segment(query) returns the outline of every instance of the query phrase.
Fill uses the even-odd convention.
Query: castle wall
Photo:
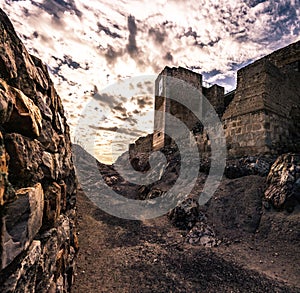
[[[192,90],[188,89],[188,83],[195,91],[195,88],[207,98],[222,118],[226,135],[229,157],[237,157],[247,155],[272,154],[278,154],[288,151],[299,151],[300,145],[300,42],[296,42],[269,55],[239,70],[237,74],[237,86],[236,90],[224,96],[224,88],[216,85],[207,88],[202,86],[202,75],[183,68],[172,68],[166,67],[157,78],[155,88],[155,110],[162,112],[162,117],[155,115],[153,142],[153,150],[157,150],[170,143],[170,139],[163,133],[168,133],[172,126],[168,124],[165,113],[169,113],[183,122],[197,135],[198,147],[203,154],[210,152],[210,141],[205,131],[199,126],[197,132],[195,126],[199,122],[192,112],[196,111],[200,118],[205,111],[198,95],[191,94]],[[178,94],[182,102],[176,102],[171,98]],[[168,80],[169,76],[181,80],[176,82]]]
[[[265,145],[266,139],[266,131],[264,125],[264,121],[266,116],[263,110],[255,113],[248,113],[231,118],[226,120],[224,125],[225,129],[225,134],[228,151],[228,155],[231,157],[235,157],[247,155],[253,155],[261,153],[266,153],[270,149]]]
[[[266,69],[267,69],[266,60],[260,60],[252,64],[239,70],[237,74],[237,88],[233,99],[227,108],[223,116],[223,121],[229,119],[249,113],[257,111],[264,109],[264,103],[263,96],[265,92],[265,84],[267,76]]]
[[[238,157],[238,156],[264,154],[278,154],[299,149],[299,127],[296,116],[300,107],[300,72],[288,70],[285,64],[288,63],[287,59],[295,62],[295,57],[293,53],[291,57],[285,59],[281,52],[276,52],[270,59],[269,55],[238,71],[237,82],[237,89],[233,100],[224,113],[223,118],[229,156]],[[279,55],[282,59],[277,62],[281,67],[280,68],[269,62]]]
[[[209,101],[214,108],[218,115],[222,115],[224,111],[225,106],[224,101],[224,87],[214,84],[214,85],[208,88],[204,87],[203,88],[203,94]]]
[[[155,111],[160,111],[161,115],[162,116],[155,114],[154,125],[153,144],[153,149],[155,150],[159,149],[163,147],[165,143],[165,138],[164,134],[165,126],[165,114],[164,114],[166,110],[166,101],[165,97],[157,96],[155,100]]]
[[[201,91],[202,91],[202,75],[182,67],[174,68],[176,67],[171,68],[166,66],[160,74],[161,75],[168,76],[182,80],[196,88]]]
[[[157,79],[155,85],[155,110],[153,144],[153,150],[160,150],[162,147],[171,143],[170,137],[168,137],[174,126],[170,124],[164,113],[168,113],[172,116],[178,119],[183,123],[191,130],[195,126],[198,121],[196,115],[199,115],[202,108],[200,97],[202,90],[202,76],[199,74],[183,68],[172,68],[166,67],[160,74]],[[187,134],[176,133],[178,136]],[[179,97],[179,102],[173,99]],[[195,116],[191,111],[195,111]],[[157,111],[163,111],[158,114]]]
[[[155,103],[154,107],[155,111],[154,118],[154,128],[152,144],[153,144],[153,150],[157,150],[162,148],[165,144],[165,138],[164,134],[165,130],[165,114],[167,110],[166,91],[165,80],[159,75],[157,79],[155,81]]]
[[[298,41],[278,50],[277,50],[270,54],[265,57],[263,58],[265,58],[279,68],[284,72],[291,70],[300,72],[300,62],[299,58],[300,54],[300,41]]]

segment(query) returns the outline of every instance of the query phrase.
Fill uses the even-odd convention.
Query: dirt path
[[[246,264],[240,261],[247,252],[242,244],[235,243],[230,247],[210,249],[199,246],[192,246],[184,242],[181,231],[172,226],[166,217],[144,222],[136,221],[128,221],[116,218],[106,214],[95,206],[80,192],[78,196],[78,225],[80,248],[77,263],[77,273],[73,292],[163,292],[276,292],[300,292],[300,290],[292,286],[293,282],[286,284],[257,272],[259,268],[253,267],[256,271],[241,267]],[[236,257],[235,253],[241,253],[240,257]]]

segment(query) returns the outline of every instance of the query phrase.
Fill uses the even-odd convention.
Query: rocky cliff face
[[[73,276],[73,265],[74,257],[78,248],[74,226],[76,183],[71,151],[69,131],[60,97],[57,94],[44,64],[37,58],[29,54],[16,34],[12,25],[4,12],[0,8],[0,228],[0,292],[64,292],[69,291]]]

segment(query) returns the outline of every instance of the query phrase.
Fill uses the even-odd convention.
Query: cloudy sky
[[[0,0],[2,9],[8,14],[18,33],[30,52],[39,57],[47,64],[58,91],[63,101],[74,140],[78,139],[84,144],[92,135],[97,156],[102,161],[112,161],[111,152],[112,141],[114,153],[127,149],[127,143],[152,130],[153,102],[151,76],[148,80],[142,79],[127,83],[123,81],[129,77],[158,74],[165,66],[183,66],[203,74],[205,82],[222,84],[229,91],[235,87],[236,70],[265,55],[300,39],[300,2],[295,0],[262,1],[258,0],[198,0],[186,1],[178,0],[166,1],[82,0],[22,0]],[[78,132],[78,122],[88,130]],[[123,89],[126,84],[129,89],[125,94]],[[87,119],[88,114],[95,118]]]

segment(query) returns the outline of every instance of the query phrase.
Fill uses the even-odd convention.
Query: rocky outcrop
[[[69,292],[72,281],[74,266],[74,257],[78,248],[74,226],[75,212],[76,179],[72,159],[69,131],[60,97],[57,94],[44,64],[37,58],[28,54],[24,46],[17,36],[12,25],[4,12],[0,8],[0,227],[0,292]]]
[[[238,159],[227,160],[225,169],[224,173],[227,178],[232,179],[238,178],[251,175],[258,175],[264,177],[268,175],[271,165],[275,160],[274,158],[264,157],[260,157],[249,156]]]
[[[266,202],[271,203],[273,207],[277,209],[281,209],[285,208],[289,211],[293,211],[294,206],[300,201],[300,154],[293,154],[289,153],[280,156],[272,166],[267,179],[268,186],[265,192],[265,198]]]

